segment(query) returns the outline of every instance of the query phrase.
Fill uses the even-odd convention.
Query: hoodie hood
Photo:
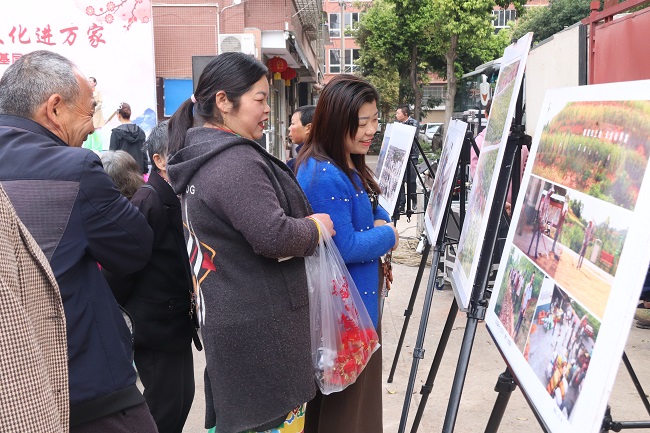
[[[113,129],[112,132],[121,140],[129,144],[140,143],[144,142],[145,138],[145,134],[143,130],[137,125],[133,123],[123,124]]]
[[[283,166],[279,160],[266,152],[259,144],[254,141],[241,137],[229,132],[217,129],[205,127],[190,128],[186,135],[185,147],[173,155],[168,162],[167,169],[170,180],[176,193],[183,194],[195,173],[208,161],[223,151],[233,146],[242,145],[252,146],[264,156],[281,167]]]

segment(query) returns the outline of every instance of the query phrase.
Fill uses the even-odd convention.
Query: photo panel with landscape
[[[500,266],[494,285],[502,290],[491,297],[486,318],[488,328],[520,386],[549,432],[599,432],[650,260],[650,183],[648,173],[648,156],[650,152],[650,81],[549,89],[543,105],[517,201],[504,248],[515,261],[527,260],[546,275],[530,323],[523,352],[520,335],[513,337],[506,327],[513,320],[503,313],[509,286],[511,298],[516,298],[517,278],[511,274],[512,266]]]
[[[627,237],[628,229],[632,216],[632,212],[566,187],[532,175],[524,196],[522,216],[518,220],[513,243],[550,276],[570,291],[572,296],[588,306],[599,319],[603,317],[617,270],[623,245]]]
[[[445,139],[442,152],[434,180],[424,218],[426,233],[430,244],[435,246],[441,226],[447,200],[449,198],[452,185],[458,165],[458,161],[463,144],[465,133],[467,129],[467,124],[459,120],[452,120],[448,129]]]
[[[650,101],[637,100],[633,101],[576,101],[567,103],[558,113],[546,119],[540,139],[536,162],[533,173],[550,180],[627,209],[633,209],[638,197],[639,191],[650,153]]]
[[[487,226],[491,207],[505,149],[503,137],[507,137],[515,110],[516,103],[532,38],[532,33],[528,33],[507,48],[504,53],[502,67],[496,86],[501,91],[494,96],[486,134],[486,139],[481,149],[467,207],[467,211],[459,241],[456,261],[451,276],[451,281],[459,307],[463,311],[468,308],[472,288]],[[503,78],[500,74],[505,71]]]
[[[387,211],[389,215],[393,214],[398,198],[400,188],[409,159],[412,144],[417,129],[413,126],[398,123],[394,123],[391,129],[378,181],[381,192],[379,199],[379,204]]]

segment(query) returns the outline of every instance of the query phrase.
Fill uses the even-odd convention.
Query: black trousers
[[[398,209],[404,209],[406,204],[406,195],[407,193],[414,208],[417,204],[417,174],[415,170],[411,161],[414,161],[417,165],[417,159],[413,158],[409,158],[409,161],[401,185],[400,191],[398,197],[397,205]],[[405,189],[405,184],[406,186],[406,192]]]
[[[142,383],[144,387],[144,396],[160,433],[181,433],[191,407],[195,391],[193,360],[191,344],[189,342],[184,350],[175,352],[169,352],[141,349],[135,349],[135,363]]]
[[[141,403],[139,405],[125,409],[115,413],[71,428],[69,433],[131,433],[135,432],[142,433],[156,433],[156,427],[146,403]]]

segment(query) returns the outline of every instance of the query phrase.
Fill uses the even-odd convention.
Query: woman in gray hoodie
[[[284,428],[304,421],[303,404],[314,397],[316,390],[311,358],[308,296],[304,257],[314,253],[319,237],[318,220],[333,234],[333,225],[328,215],[313,213],[293,174],[284,163],[266,152],[255,140],[260,139],[270,111],[267,101],[269,89],[267,68],[253,57],[239,53],[226,53],[218,56],[208,64],[201,75],[194,95],[180,106],[170,121],[170,155],[168,173],[174,189],[180,196],[188,250],[197,288],[198,314],[201,321],[206,358],[206,429],[215,426],[218,433],[256,432]]]

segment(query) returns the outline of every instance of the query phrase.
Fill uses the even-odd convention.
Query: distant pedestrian
[[[148,167],[146,154],[144,149],[145,133],[141,128],[130,120],[132,112],[129,104],[123,101],[118,108],[117,113],[117,117],[121,124],[112,130],[110,142],[110,150],[123,150],[130,154],[135,160],[141,170],[141,174],[148,174]]]
[[[395,117],[397,121],[416,128],[416,131],[410,149],[409,161],[403,179],[400,184],[401,185],[398,197],[397,206],[399,212],[404,212],[406,208],[406,197],[408,194],[411,204],[411,210],[417,211],[417,172],[414,166],[417,166],[420,154],[417,139],[418,141],[419,122],[411,116],[410,107],[407,105],[400,105],[396,110]],[[405,191],[405,184],[406,186],[406,194]]]
[[[312,127],[312,121],[315,109],[315,105],[306,105],[298,108],[293,114],[291,119],[291,123],[289,127],[289,137],[291,140],[294,147],[292,157],[286,164],[295,172],[295,159],[298,155],[309,135]]]

